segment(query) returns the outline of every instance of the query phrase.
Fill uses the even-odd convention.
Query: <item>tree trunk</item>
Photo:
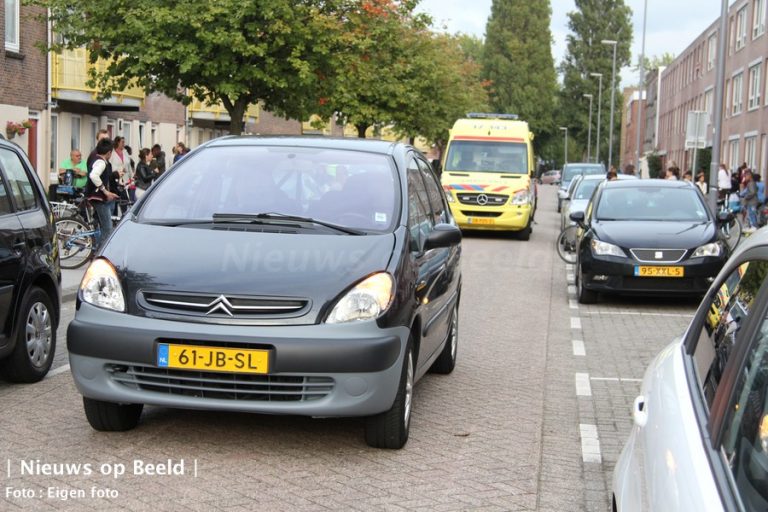
[[[246,110],[250,102],[250,98],[241,96],[233,103],[228,96],[222,96],[222,102],[230,117],[230,126],[229,130],[231,135],[241,135],[243,130],[243,121]]]
[[[355,126],[358,132],[358,138],[366,138],[366,132],[368,128],[371,125],[365,124],[357,124]]]

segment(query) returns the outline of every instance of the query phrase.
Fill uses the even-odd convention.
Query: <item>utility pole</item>
[[[618,41],[614,40],[602,40],[602,44],[613,46],[613,56],[612,71],[611,92],[610,118],[609,141],[609,146],[608,167],[610,171],[612,164],[613,135],[614,129],[615,92],[616,86],[615,87],[616,73],[616,54]]]
[[[726,43],[728,24],[728,0],[722,0],[721,13],[718,34],[717,65],[715,87],[715,95],[713,108],[714,128],[714,133],[712,153],[712,159],[710,169],[709,205],[714,213],[717,208],[717,200],[718,196],[717,179],[721,157],[722,123],[722,118],[724,99],[725,62],[726,52]]]
[[[645,95],[646,101],[648,96],[645,90],[645,49],[646,33],[647,11],[647,0],[644,0],[643,30],[642,41],[639,68],[640,68],[639,87],[639,96],[637,114],[637,126],[636,149],[636,174],[641,177],[640,164],[640,160],[642,153],[642,143],[645,137],[640,134],[645,131],[645,123],[642,117],[643,98]]]
[[[599,151],[600,147],[600,136],[601,122],[602,100],[602,83],[603,73],[590,73],[590,77],[595,77],[599,79],[598,106],[597,133],[596,139],[595,160],[596,163],[599,163],[600,155]]]
[[[588,134],[588,153],[587,162],[591,162],[591,134],[592,118],[593,96],[592,94],[583,94],[583,97],[589,99],[589,111]]]

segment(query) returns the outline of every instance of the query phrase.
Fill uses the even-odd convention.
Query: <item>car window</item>
[[[757,333],[755,342],[748,352],[744,367],[740,370],[735,387],[734,401],[729,408],[724,425],[722,447],[730,467],[734,481],[746,510],[768,510],[768,319],[766,319]]]
[[[693,360],[699,386],[708,407],[711,407],[728,360],[739,337],[739,331],[749,315],[755,298],[765,277],[768,276],[768,262],[757,260],[743,263],[729,275],[719,288],[713,299],[708,304],[706,317],[693,353]]]
[[[674,221],[703,222],[709,219],[706,206],[697,192],[693,187],[670,188],[662,186],[656,187],[637,187],[606,188],[602,193],[596,212],[596,218],[600,220],[659,221]]]
[[[408,170],[408,189],[409,219],[408,226],[411,236],[411,250],[415,252],[420,252],[427,237],[431,231],[433,226],[431,219],[430,209],[426,191],[416,162],[412,160],[409,165]]]
[[[0,148],[0,166],[4,171],[9,189],[18,210],[27,210],[35,208],[36,203],[34,187],[29,177],[19,156],[9,149],[4,148]]]
[[[577,188],[574,192],[572,199],[577,200],[587,200],[591,198],[592,194],[600,182],[601,181],[592,179],[593,180],[581,180]]]
[[[577,175],[571,182],[568,188],[568,197],[572,196],[575,189],[581,181],[582,178],[581,175]]]
[[[9,196],[6,187],[6,183],[1,173],[0,176],[0,215],[5,215],[11,213],[12,209]]]
[[[434,175],[427,164],[421,160],[416,160],[425,184],[427,194],[433,218],[435,224],[448,222],[444,197],[442,190],[438,184]]]

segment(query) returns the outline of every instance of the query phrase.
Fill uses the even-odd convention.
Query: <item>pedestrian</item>
[[[166,169],[166,163],[165,154],[162,150],[160,144],[156,144],[152,146],[151,151],[153,158],[151,165],[154,172],[155,169],[158,176],[163,174]]]
[[[174,153],[173,164],[174,164],[181,160],[189,151],[183,142],[179,141],[174,147]]]
[[[699,172],[697,176],[697,180],[695,184],[699,189],[702,193],[702,194],[706,196],[708,192],[708,185],[706,181],[706,176],[704,172]]]
[[[753,173],[752,176],[753,181],[756,183],[757,190],[758,206],[762,206],[765,202],[765,184],[762,180],[762,176],[758,173]]]
[[[624,170],[624,174],[625,174],[629,176],[635,176],[635,166],[632,164],[627,164]]]
[[[110,181],[113,175],[110,159],[113,149],[113,142],[108,137],[99,141],[96,148],[97,158],[89,168],[88,179],[85,192],[86,196],[93,205],[100,228],[96,238],[97,249],[101,247],[102,243],[107,239],[112,230],[112,212],[114,203],[118,196],[114,191],[110,190]]]
[[[60,163],[58,171],[60,185],[70,186],[76,189],[80,189],[84,188],[87,182],[87,165],[82,159],[82,152],[78,149],[73,149],[70,153],[70,157]]]
[[[693,181],[692,172],[689,170],[687,170],[683,175],[683,180],[688,182],[692,182]]]
[[[133,158],[132,148],[126,144],[125,151],[127,155],[128,167],[130,170],[130,175],[132,178],[127,182],[126,187],[128,194],[129,201],[133,204],[136,200],[136,196],[135,192],[136,188],[135,181],[135,162]]]
[[[745,169],[743,173],[744,182],[740,194],[743,206],[746,211],[747,220],[749,225],[745,230],[745,232],[753,232],[757,227],[757,213],[756,211],[758,203],[757,186],[749,169]]]
[[[680,169],[674,161],[671,161],[667,167],[665,179],[670,180],[680,180]]]
[[[156,176],[155,172],[151,167],[152,154],[150,149],[144,148],[139,151],[139,161],[136,167],[135,179],[136,187],[136,196],[139,200],[151,185]]]
[[[117,191],[121,200],[127,203],[130,199],[127,189],[127,184],[132,180],[132,174],[130,174],[130,165],[127,152],[125,150],[125,139],[121,136],[116,136],[113,141],[113,151],[110,160],[112,166],[113,176],[117,181]],[[116,203],[115,213],[118,217],[122,217],[123,211],[127,206]]]
[[[87,169],[91,169],[92,166],[98,157],[96,148],[94,148],[89,155],[86,164]],[[109,131],[103,128],[98,131],[97,135],[96,146],[101,140],[109,138]]]
[[[609,181],[614,181],[618,179],[617,177],[617,173],[614,167],[611,167],[609,171],[607,172],[606,176],[606,180]]]
[[[730,193],[731,187],[731,180],[727,168],[724,164],[720,164],[718,172],[717,183],[719,191],[719,200],[726,200]]]

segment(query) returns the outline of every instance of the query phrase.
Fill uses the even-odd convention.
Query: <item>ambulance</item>
[[[537,202],[537,187],[534,178],[533,136],[526,122],[518,120],[516,115],[504,114],[472,113],[456,121],[450,133],[449,141],[443,158],[441,181],[454,217],[462,229],[503,231],[517,232],[520,239],[529,241]]]

